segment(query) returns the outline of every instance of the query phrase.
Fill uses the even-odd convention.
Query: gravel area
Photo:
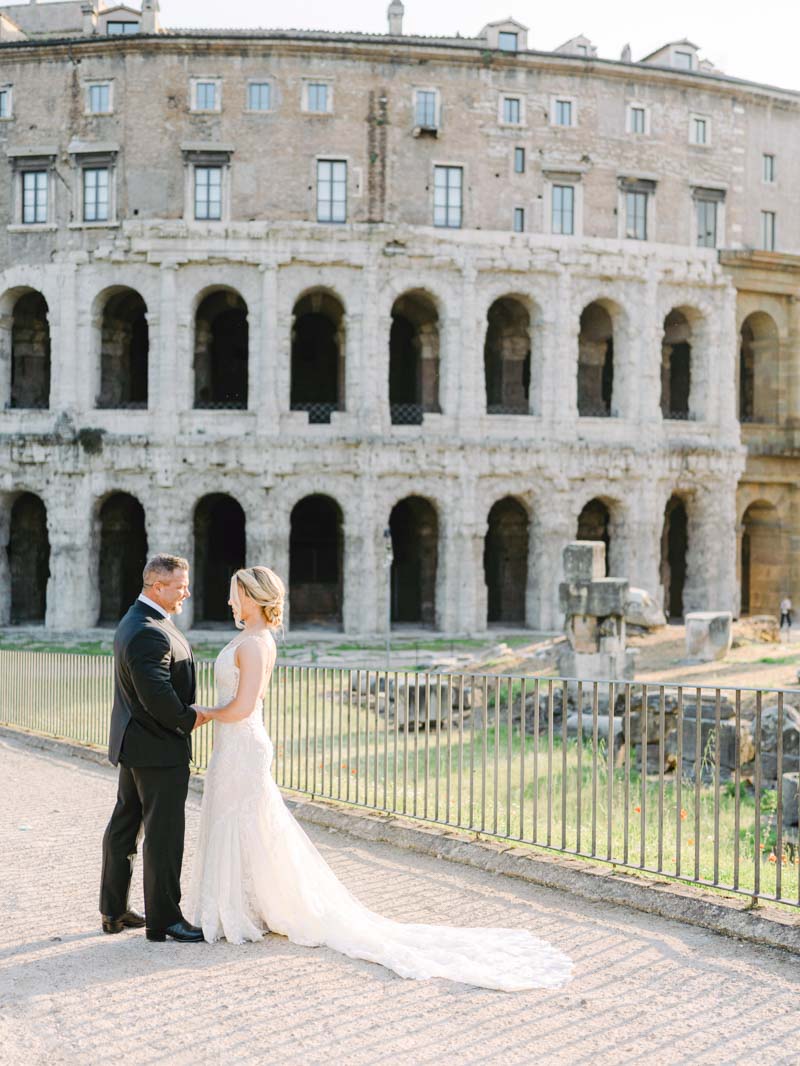
[[[607,904],[594,904],[518,881],[314,828],[309,833],[343,881],[369,906],[395,919],[467,925],[525,926],[568,951],[576,962],[576,978],[563,990],[508,995],[441,981],[409,982],[370,964],[344,958],[326,949],[301,949],[276,936],[247,946],[149,944],[141,931],[106,937],[100,932],[97,899],[101,836],[114,799],[115,773],[107,769],[30,750],[4,739],[0,746],[0,1054],[1,1064],[198,1063],[345,1064],[588,1063],[797,1064],[800,1060],[800,968],[797,957]],[[200,801],[189,795],[187,869],[193,849]],[[142,904],[139,880],[131,902]]]

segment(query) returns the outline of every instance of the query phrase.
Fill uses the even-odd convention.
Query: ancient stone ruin
[[[587,680],[624,680],[633,678],[634,654],[626,649],[625,609],[628,593],[628,579],[606,577],[605,543],[592,541],[575,541],[568,544],[563,551],[564,580],[559,587],[560,604],[565,616],[564,624],[567,644],[559,657],[559,671],[563,677]]]

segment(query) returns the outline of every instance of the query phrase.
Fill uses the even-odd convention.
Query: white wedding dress
[[[363,907],[337,878],[287,808],[270,772],[274,748],[264,726],[261,700],[251,715],[240,723],[215,723],[214,749],[206,775],[198,843],[192,878],[193,920],[210,943],[223,937],[232,944],[260,940],[266,930],[282,934],[298,945],[328,947],[349,956],[381,964],[405,978],[421,979],[439,977],[472,985],[508,991],[560,986],[570,979],[572,964],[565,954],[523,929],[460,928],[402,923],[387,919]],[[236,638],[219,653],[215,667],[218,706],[230,701],[239,685],[234,650],[242,640]],[[269,675],[275,665],[276,649],[271,635],[245,637],[269,642]]]

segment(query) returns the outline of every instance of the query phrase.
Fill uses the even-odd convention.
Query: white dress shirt
[[[139,600],[159,612],[164,617],[169,620],[172,617],[159,605],[142,593],[138,597]]]

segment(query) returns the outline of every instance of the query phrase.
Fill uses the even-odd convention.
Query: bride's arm
[[[269,651],[264,641],[257,639],[246,639],[236,648],[235,659],[239,672],[239,682],[236,694],[228,703],[216,708],[197,708],[213,720],[227,723],[240,721],[248,717],[254,710],[262,691],[269,657]]]

